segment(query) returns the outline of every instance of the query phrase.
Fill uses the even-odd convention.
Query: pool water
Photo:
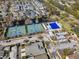
[[[53,22],[48,25],[50,25],[52,29],[59,29],[60,27],[58,23],[54,22]]]

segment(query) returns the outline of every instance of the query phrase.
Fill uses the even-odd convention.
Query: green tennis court
[[[43,24],[33,24],[31,25],[27,25],[27,28],[28,34],[40,32],[44,31],[44,29],[42,25]]]
[[[11,27],[9,28],[7,33],[7,37],[13,37],[21,35],[26,35],[26,31],[25,26],[14,26],[16,27]]]

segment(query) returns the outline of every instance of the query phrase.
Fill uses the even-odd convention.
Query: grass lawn
[[[71,25],[69,25],[65,22],[63,20],[59,20],[59,23],[61,23],[64,29],[68,32],[73,32],[71,30],[73,29],[69,26]]]

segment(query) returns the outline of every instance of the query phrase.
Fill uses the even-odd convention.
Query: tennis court
[[[18,36],[23,35],[21,36],[28,34],[26,33],[30,34],[34,33],[43,32],[44,30],[43,26],[41,25],[43,24],[31,24],[33,25],[29,25],[17,26],[8,28],[8,30],[6,34],[6,37],[11,37],[9,38]]]
[[[44,29],[42,25],[43,24],[31,24],[33,25],[28,25],[27,28],[28,34],[40,32],[44,31]]]
[[[13,37],[21,35],[26,35],[26,31],[25,26],[14,26],[16,27],[11,27],[9,28],[7,33],[7,37]]]

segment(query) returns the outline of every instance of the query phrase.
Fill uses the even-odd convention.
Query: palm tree
[[[66,56],[68,56],[70,49],[65,49],[64,48],[63,53],[62,59],[66,59]]]

